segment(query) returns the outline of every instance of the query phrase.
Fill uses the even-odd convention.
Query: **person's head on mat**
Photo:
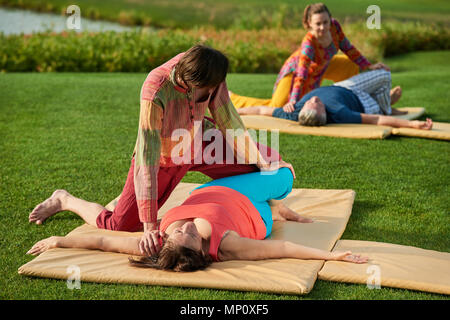
[[[306,101],[298,116],[298,121],[300,125],[309,126],[321,126],[326,124],[326,111],[325,106],[318,96],[314,96],[307,101]]]
[[[135,266],[140,267],[144,267],[181,272],[200,270],[209,266],[213,261],[209,254],[203,252],[202,247],[202,237],[193,222],[189,221],[180,227],[174,229],[170,235],[165,234],[163,241],[164,243],[162,248],[158,255],[150,257],[145,257],[138,259],[130,258],[130,263]]]

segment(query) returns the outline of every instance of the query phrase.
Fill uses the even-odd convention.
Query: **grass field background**
[[[292,27],[300,27],[302,14],[305,7],[311,1],[301,0],[248,0],[244,2],[237,0],[206,0],[202,1],[190,0],[157,0],[153,1],[135,0],[77,0],[76,4],[81,8],[81,16],[105,19],[127,23],[148,23],[155,26],[188,28],[201,25],[211,25],[221,28],[245,24],[260,19],[263,15],[274,21],[282,22],[285,28],[287,23]],[[339,19],[364,23],[369,15],[366,11],[368,6],[376,4],[380,7],[381,16],[383,20],[435,22],[449,25],[448,17],[450,13],[450,2],[443,0],[383,0],[379,1],[365,0],[330,0],[324,1],[334,16]],[[45,11],[64,12],[66,8],[75,2],[66,0],[0,0],[0,3]],[[136,21],[131,16],[140,16]]]
[[[106,204],[121,192],[129,167],[130,157],[136,140],[139,111],[139,91],[147,74],[95,73],[0,74],[0,204],[1,258],[0,299],[448,299],[441,295],[387,288],[371,291],[364,285],[336,283],[318,280],[310,294],[301,296],[155,286],[82,283],[81,290],[68,290],[65,281],[24,277],[18,275],[17,268],[34,258],[24,254],[38,240],[54,235],[64,235],[84,222],[73,213],[61,213],[49,219],[42,226],[28,225],[28,213],[40,202],[44,200],[57,188],[63,188],[75,195],[90,201]],[[356,198],[349,222],[342,239],[368,240],[400,244],[441,251],[450,251],[450,230],[449,175],[450,145],[445,141],[399,137],[390,137],[384,140],[364,140],[280,134],[280,151],[286,161],[292,162],[296,170],[295,188],[350,189],[356,190]],[[385,60],[393,72],[393,85],[402,85],[404,95],[397,106],[418,106],[427,108],[427,116],[435,121],[450,122],[450,84],[448,80],[450,51],[414,53]],[[229,88],[237,93],[262,97],[269,97],[276,75],[230,74],[228,78]],[[201,183],[210,179],[197,173],[189,173],[182,181]]]

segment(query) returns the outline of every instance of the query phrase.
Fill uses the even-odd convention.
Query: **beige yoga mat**
[[[265,116],[247,115],[242,115],[241,117],[246,127],[252,129],[278,130],[283,133],[338,137],[360,139],[384,139],[393,133],[394,128],[387,126],[382,126],[362,124],[328,124],[324,126],[317,127],[301,126],[293,121]],[[420,118],[425,112],[425,109],[420,107],[406,107],[397,109],[401,111],[408,111],[408,113],[404,115],[395,116],[393,117],[404,119],[411,120]]]
[[[361,124],[328,124],[324,126],[310,127],[312,126],[300,126],[297,122],[289,120],[265,116],[253,115],[242,115],[241,118],[248,129],[253,129],[257,130],[261,129],[272,130],[279,130],[279,132],[291,134],[310,135],[335,137],[359,139],[383,139],[390,135],[392,131],[392,127]]]
[[[79,267],[81,282],[120,283],[207,288],[289,294],[307,294],[312,288],[324,261],[289,259],[276,259],[257,261],[232,261],[213,263],[208,269],[189,273],[179,273],[149,269],[135,268],[128,265],[128,255],[124,254],[103,252],[96,250],[55,248],[45,252],[19,268],[19,274],[23,275],[67,280],[71,273],[69,267],[73,265]],[[331,250],[344,231],[352,210],[355,192],[350,190],[294,189],[290,195],[284,200],[287,205],[301,214],[315,219],[315,223],[305,224],[290,222],[274,222],[271,239],[283,239],[326,250]],[[173,206],[180,204],[197,184],[180,183],[164,206],[160,209],[160,216]],[[138,236],[141,234],[100,230],[83,224],[69,234],[100,234]]]
[[[367,284],[370,288],[385,287],[401,288],[450,295],[450,253],[422,249],[414,247],[401,245],[366,241],[344,240],[339,240],[333,250],[349,250],[368,256],[369,260],[368,264],[354,264],[332,261],[327,261],[319,273],[319,279],[331,281],[352,283]]]
[[[423,130],[408,128],[393,128],[392,134],[396,135],[413,137],[433,139],[444,140],[450,140],[450,123],[434,122],[432,130]]]

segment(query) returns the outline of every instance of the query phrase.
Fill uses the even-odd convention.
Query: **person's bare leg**
[[[77,198],[72,195],[65,190],[56,190],[48,199],[36,206],[29,216],[29,223],[34,222],[39,225],[43,223],[48,218],[61,211],[70,211],[75,213],[83,219],[87,224],[97,227],[96,220],[99,214],[105,209],[102,205]]]
[[[272,116],[274,109],[273,107],[261,106],[255,106],[253,107],[249,107],[241,108],[237,109],[238,114],[243,115],[259,115]]]
[[[274,221],[296,221],[302,223],[310,223],[314,222],[314,220],[307,218],[303,217],[291,209],[284,205],[282,201],[280,200],[276,200],[272,199],[269,203],[271,208],[272,213],[272,217]]]

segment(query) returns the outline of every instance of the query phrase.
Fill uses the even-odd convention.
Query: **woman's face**
[[[308,23],[309,23],[309,28],[312,33],[317,37],[319,38],[325,36],[329,31],[331,22],[328,13],[324,12],[322,13],[317,13],[312,15]]]
[[[194,250],[195,251],[200,251],[202,248],[202,238],[193,222],[187,222],[180,227],[174,229],[170,235],[167,240],[169,240],[174,244],[183,246]]]

